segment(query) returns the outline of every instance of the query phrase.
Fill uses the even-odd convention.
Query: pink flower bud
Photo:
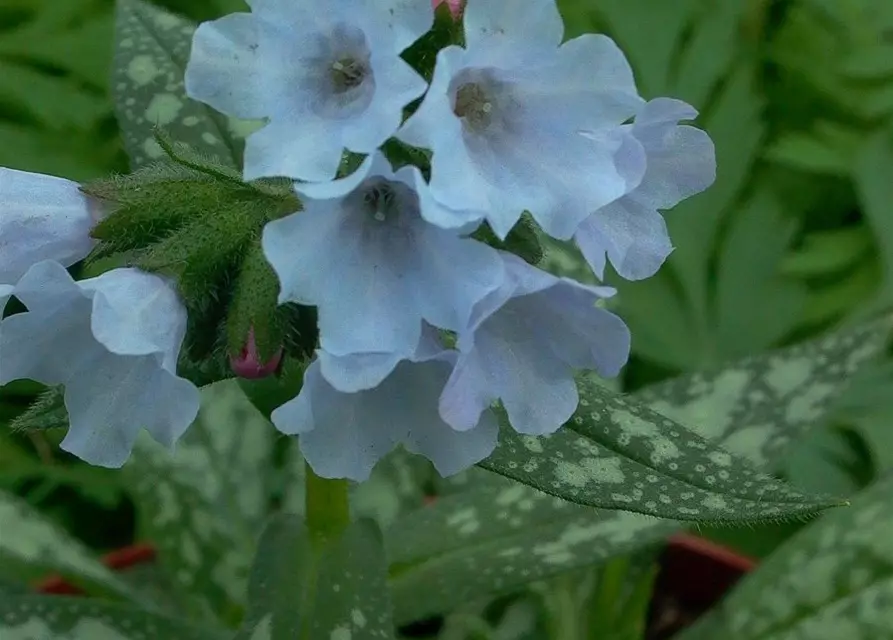
[[[231,368],[236,375],[245,379],[258,379],[266,377],[275,373],[281,363],[283,352],[281,346],[270,360],[264,363],[260,361],[254,330],[251,328],[245,345],[238,356],[230,356]]]
[[[448,5],[451,12],[454,17],[458,19],[461,15],[463,0],[432,0],[432,6],[436,9],[438,5],[444,2]]]

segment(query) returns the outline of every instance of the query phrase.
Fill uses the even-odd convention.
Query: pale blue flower
[[[76,183],[56,177],[4,168],[0,168],[0,284],[13,285],[33,264],[50,258],[68,267],[86,257],[96,242],[88,235],[99,214],[97,205],[83,194]]]
[[[59,262],[45,261],[32,266],[16,284],[13,293],[29,310],[9,317],[0,323],[0,386],[16,379],[30,379],[49,385],[65,385],[64,401],[69,414],[70,428],[60,447],[90,463],[108,467],[120,467],[127,459],[140,429],[144,427],[159,442],[171,447],[196,417],[199,406],[199,392],[190,382],[176,376],[177,357],[186,331],[186,311],[172,287],[162,278],[133,269],[115,269],[93,279],[75,282]]]
[[[502,254],[506,263],[507,277],[504,286],[477,305],[468,329],[460,334],[458,342],[459,358],[441,397],[440,412],[446,422],[460,430],[473,427],[484,410],[497,400],[501,400],[513,428],[522,433],[536,435],[552,433],[568,420],[576,409],[579,400],[574,377],[575,369],[593,369],[605,376],[616,376],[629,357],[630,333],[621,319],[595,304],[615,292],[611,288],[585,286],[572,280],[555,277],[531,266],[512,254]]]
[[[554,0],[527,0],[518,3],[501,0],[476,0],[467,4],[464,15],[466,47],[451,46],[439,51],[433,80],[422,104],[398,132],[397,137],[412,145],[432,150],[431,194],[442,206],[460,213],[437,223],[446,226],[462,226],[472,212],[488,222],[497,235],[504,238],[527,209],[547,234],[567,240],[590,213],[631,191],[644,173],[644,152],[635,144],[623,145],[621,126],[644,103],[637,93],[631,69],[619,48],[606,36],[588,34],[561,44],[564,29]],[[598,132],[593,137],[580,136],[581,130]]]
[[[305,207],[299,212],[266,225],[262,241],[264,253],[280,279],[280,302],[294,302],[318,307],[322,371],[328,381],[343,392],[374,387],[402,360],[417,350],[424,320],[441,329],[457,331],[467,325],[474,305],[502,284],[503,267],[498,253],[487,245],[426,222],[419,214],[419,199],[428,188],[417,167],[406,166],[394,173],[384,156],[378,153],[366,159],[356,172],[343,180],[297,186]]]
[[[438,414],[438,400],[455,362],[455,353],[438,350],[427,354],[416,354],[412,360],[404,360],[374,389],[351,393],[338,392],[323,378],[318,360],[311,364],[304,376],[304,385],[299,395],[272,413],[272,422],[283,433],[300,436],[300,447],[307,461],[319,476],[331,478],[347,478],[358,481],[366,480],[376,462],[398,445],[430,459],[441,475],[448,476],[463,470],[489,456],[497,445],[498,423],[491,411],[479,412],[476,421],[461,433],[448,425]]]
[[[370,154],[399,128],[404,106],[424,93],[427,84],[398,54],[429,30],[434,20],[430,3],[401,0],[350,1],[328,0],[323,4],[312,0],[251,0],[252,14],[238,13],[201,25],[196,32],[185,78],[187,94],[235,118],[266,119],[267,125],[247,138],[244,173],[246,179],[280,175],[313,182],[335,178],[344,149]]]
[[[593,213],[579,227],[574,237],[581,251],[596,274],[603,278],[607,258],[621,277],[632,280],[653,276],[673,250],[664,219],[658,210],[672,208],[682,200],[708,188],[714,181],[716,168],[713,142],[705,132],[690,126],[679,126],[678,121],[695,119],[697,111],[686,103],[668,98],[659,98],[648,102],[637,116],[634,124],[628,127],[630,133],[644,148],[647,159],[647,170],[640,184],[629,194]]]

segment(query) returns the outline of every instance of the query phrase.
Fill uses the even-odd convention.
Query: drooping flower
[[[186,71],[187,94],[235,118],[266,119],[268,124],[247,138],[244,174],[246,179],[280,175],[313,182],[335,178],[344,148],[361,153],[372,153],[400,127],[403,107],[426,91],[426,82],[398,55],[433,26],[433,12],[429,3],[400,0],[381,0],[374,2],[327,2],[324,7],[311,0],[251,0],[252,14],[238,13],[201,25],[195,33],[191,55]]]
[[[427,186],[418,168],[407,166],[394,173],[385,157],[380,152],[366,159],[359,169],[343,180],[296,187],[304,202],[303,211],[267,224],[263,236],[263,252],[281,281],[279,301],[318,306],[322,375],[340,391],[356,391],[373,387],[392,371],[399,361],[414,353],[419,342],[423,320],[441,329],[457,331],[466,325],[475,304],[500,286],[504,270],[497,252],[486,245],[426,222],[420,215],[420,200],[427,198]]]
[[[300,436],[301,451],[315,472],[322,477],[347,478],[358,481],[367,479],[376,462],[399,444],[430,459],[442,476],[455,474],[489,456],[497,443],[498,429],[495,417],[489,410],[479,413],[474,424],[460,432],[445,423],[438,413],[438,400],[455,362],[456,353],[439,350],[430,350],[400,363],[378,387],[355,393],[341,393],[324,380],[318,360],[311,364],[304,376],[304,385],[299,395],[272,413],[272,421],[282,433]]]
[[[188,381],[176,376],[176,363],[186,327],[186,311],[171,286],[160,277],[132,269],[115,269],[93,279],[75,282],[60,263],[45,260],[31,267],[15,285],[14,294],[29,310],[4,319],[0,331],[0,386],[16,379],[30,379],[49,385],[65,385],[64,399],[71,425],[61,447],[91,464],[119,468],[128,458],[140,428],[146,428],[157,441],[171,447],[196,417],[199,406],[199,391]]]
[[[558,278],[539,270],[510,254],[502,254],[507,268],[505,285],[477,305],[468,330],[461,333],[458,340],[459,358],[440,399],[440,413],[446,422],[460,430],[474,427],[481,413],[495,401],[501,399],[513,428],[521,433],[536,435],[552,433],[568,420],[576,409],[579,400],[573,370],[592,369],[605,376],[616,376],[629,357],[630,333],[621,319],[595,304],[614,293],[613,289],[587,286],[565,278]]]
[[[396,136],[411,145],[432,149],[431,190],[434,199],[449,210],[477,213],[478,218],[487,220],[497,235],[504,238],[525,210],[529,211],[547,234],[568,240],[585,217],[633,189],[644,172],[644,153],[637,143],[623,145],[622,125],[642,104],[628,63],[613,41],[604,36],[587,34],[562,44],[563,25],[554,0],[527,0],[518,3],[501,0],[474,0],[464,10],[465,48],[450,46],[439,51],[432,83],[422,103]],[[468,217],[464,213],[453,220],[453,226],[463,225]],[[593,131],[597,134],[584,138],[579,131]]]
[[[267,361],[262,360],[258,347],[254,330],[251,328],[241,351],[238,355],[230,356],[230,364],[234,373],[238,376],[245,379],[259,379],[267,377],[276,372],[282,360],[283,352],[282,347]]]
[[[0,167],[0,284],[13,285],[34,264],[45,259],[52,259],[67,267],[84,258],[95,244],[89,234],[98,213],[98,205],[81,193],[77,184],[61,178]]]
[[[588,263],[599,277],[603,277],[607,257],[621,277],[632,280],[642,279],[654,275],[672,251],[672,246],[664,219],[658,210],[672,208],[682,200],[706,189],[715,179],[715,155],[713,143],[705,132],[694,127],[677,124],[682,120],[691,120],[697,116],[697,111],[686,103],[668,98],[658,98],[647,103],[629,128],[629,132],[644,148],[647,159],[647,170],[640,184],[631,193],[596,211],[581,223],[574,237]]]

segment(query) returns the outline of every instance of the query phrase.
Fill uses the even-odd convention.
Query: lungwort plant
[[[713,141],[693,122],[697,109],[673,96],[643,98],[623,51],[607,36],[589,33],[568,37],[554,0],[437,2],[422,0],[251,0],[249,10],[198,25],[138,0],[118,0],[115,30],[114,104],[133,172],[81,183],[42,174],[0,168],[0,384],[40,383],[42,393],[12,426],[32,432],[65,427],[61,448],[91,465],[113,469],[137,506],[141,533],[158,554],[149,574],[137,580],[114,573],[43,514],[16,497],[0,493],[0,626],[4,638],[338,640],[421,637],[425,622],[443,637],[642,638],[656,545],[688,524],[736,526],[806,518],[832,506],[835,511],[791,540],[718,609],[684,632],[685,638],[893,638],[890,526],[892,484],[885,480],[853,499],[804,492],[771,474],[793,440],[830,413],[849,380],[886,347],[888,320],[880,316],[821,338],[623,395],[612,389],[637,340],[603,281],[610,267],[631,293],[660,271],[674,246],[663,212],[711,187],[717,171]],[[55,572],[86,597],[31,596],[15,586]],[[584,281],[550,272],[545,257],[558,244],[579,252]],[[482,619],[534,615],[514,636]],[[577,597],[578,570],[600,565],[596,587]]]

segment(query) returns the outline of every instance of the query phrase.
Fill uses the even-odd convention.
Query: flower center
[[[368,72],[368,68],[363,62],[352,57],[344,57],[335,60],[332,64],[330,70],[330,74],[333,88],[336,93],[345,93],[360,86],[363,82]]]
[[[486,128],[492,120],[493,114],[493,103],[484,87],[479,83],[469,82],[460,86],[456,91],[453,111],[457,117],[462,119],[471,126],[477,129]]]
[[[394,209],[396,194],[389,184],[383,183],[379,183],[369,189],[364,196],[364,203],[367,209],[375,220],[382,222],[386,221]]]

